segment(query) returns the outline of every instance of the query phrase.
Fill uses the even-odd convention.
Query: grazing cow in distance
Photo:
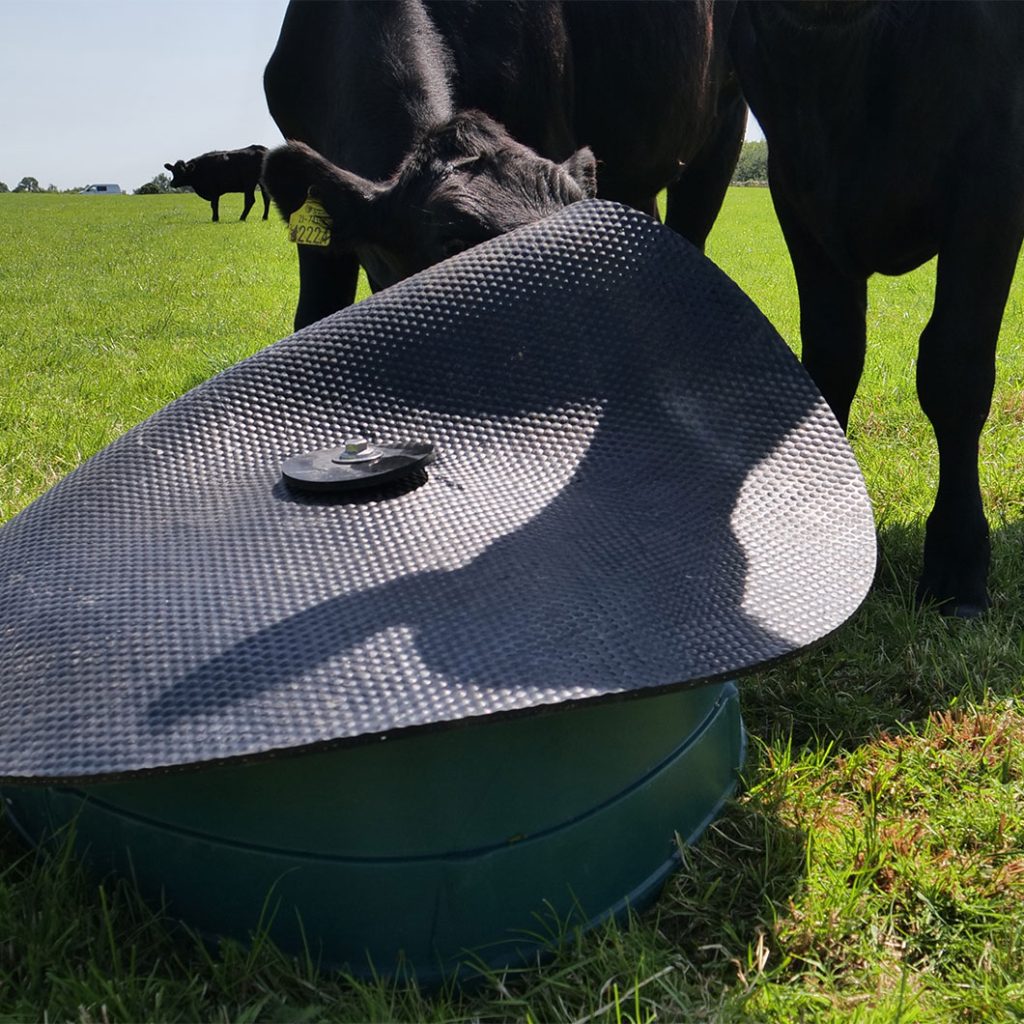
[[[815,0],[811,2],[741,3],[734,19],[731,50],[745,97],[767,136],[770,192],[791,254],[799,291],[803,362],[844,427],[861,374],[866,348],[867,278],[874,272],[899,275],[938,255],[934,310],[918,344],[917,387],[920,403],[934,430],[939,454],[939,489],[927,525],[917,600],[936,603],[944,613],[972,618],[988,606],[989,535],[979,484],[977,448],[994,389],[996,340],[1024,231],[1024,4],[999,2],[929,3]]]
[[[187,161],[179,160],[173,164],[165,163],[165,168],[172,173],[171,188],[191,187],[197,195],[211,203],[213,222],[219,221],[219,197],[225,193],[244,192],[245,201],[240,220],[244,221],[255,202],[255,189],[261,182],[262,166],[267,148],[260,145],[252,145],[238,150],[208,152]],[[264,204],[263,220],[268,219],[270,196],[261,186]]]
[[[329,245],[299,245],[300,293],[295,325],[301,327],[353,302],[360,263],[374,287],[383,287],[464,249],[595,194],[656,215],[655,196],[670,187],[666,223],[701,246],[718,212],[742,143],[746,109],[727,66],[725,43],[734,0],[691,0],[675,4],[573,0],[540,2],[483,3],[436,0],[313,2],[292,0],[264,77],[268,108],[289,144],[267,154],[263,179],[287,219],[312,192],[333,220]]]

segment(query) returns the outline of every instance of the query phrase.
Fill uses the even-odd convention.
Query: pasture
[[[449,1021],[1004,1021],[1024,1019],[1024,600],[1024,275],[1019,268],[1004,320],[993,410],[982,438],[982,486],[993,534],[992,611],[978,622],[947,621],[913,607],[912,592],[938,470],[930,428],[917,406],[914,385],[915,342],[930,313],[934,263],[900,279],[872,280],[867,367],[849,433],[874,503],[881,541],[876,587],[855,619],[815,651],[743,683],[743,708],[752,743],[741,792],[684,861],[655,907],[630,923],[581,938],[567,934],[555,960],[539,969],[485,979],[470,990],[425,995],[400,985],[355,983],[319,968],[314,953],[295,963],[258,940],[252,949],[206,947],[163,914],[140,904],[127,882],[86,880],[68,856],[28,855],[0,815],[0,1020]],[[237,222],[242,197],[226,196],[219,225],[210,223],[208,205],[191,195],[111,197],[0,195],[0,233],[6,242],[0,273],[0,522],[15,514],[74,466],[155,410],[216,372],[289,333],[297,285],[296,263],[280,220]],[[708,254],[746,290],[790,343],[798,339],[795,282],[766,189],[733,189],[709,243]]]

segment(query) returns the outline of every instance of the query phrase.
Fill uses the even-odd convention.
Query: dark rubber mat
[[[479,246],[284,340],[194,389],[90,459],[0,531],[0,778],[48,780],[110,776],[388,735],[401,730],[733,677],[801,649],[837,628],[856,609],[870,585],[875,563],[874,526],[863,482],[841,430],[794,357],[753,304],[697,250],[652,220],[616,205],[595,201]],[[376,443],[432,443],[436,460],[405,480],[335,499],[296,493],[282,482],[282,461],[359,436]]]

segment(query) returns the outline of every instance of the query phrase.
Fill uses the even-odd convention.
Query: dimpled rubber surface
[[[753,304],[697,250],[650,219],[613,204],[591,201],[469,251],[287,338],[199,386],[98,453],[0,530],[0,777],[12,779],[90,778],[259,755],[656,688],[696,684],[741,674],[819,640],[853,614],[870,585],[875,564],[874,526],[863,482],[841,430],[796,360]],[[382,443],[426,440],[438,448],[436,464],[410,480],[349,500],[294,495],[280,481],[283,458],[337,444],[355,434]]]

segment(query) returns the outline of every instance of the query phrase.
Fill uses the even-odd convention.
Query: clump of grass
[[[1021,901],[1024,894],[1024,831],[1020,824],[1024,716],[1009,704],[983,710],[975,707],[933,713],[922,723],[881,736],[852,750],[809,766],[805,755],[794,765],[767,765],[770,773],[800,774],[813,785],[788,786],[782,820],[805,837],[807,873],[773,928],[772,946],[779,963],[778,976],[767,979],[763,1002],[784,1005],[791,986],[824,994],[838,1015],[871,999],[875,1007],[897,1001],[935,1019],[994,1020],[1021,1006]]]

